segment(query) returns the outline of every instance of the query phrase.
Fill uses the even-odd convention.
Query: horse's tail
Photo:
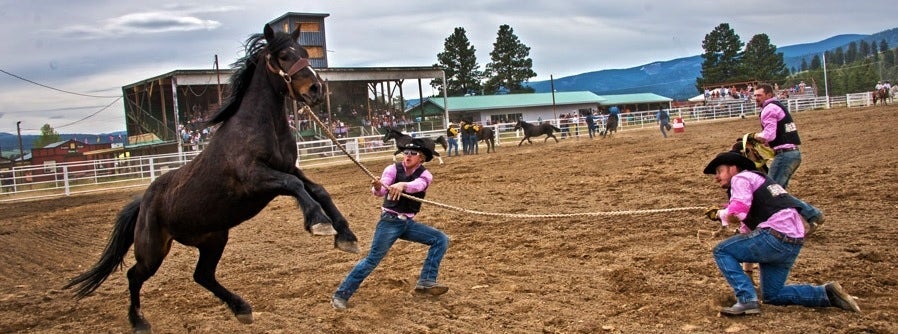
[[[442,136],[437,137],[434,141],[442,146],[444,150],[446,150],[448,146],[448,143],[445,137],[441,135]]]
[[[88,271],[72,279],[69,283],[64,286],[65,289],[76,287],[76,297],[80,299],[85,297],[97,289],[117,267],[121,267],[125,255],[128,251],[134,241],[134,231],[141,201],[139,197],[124,207],[118,216],[114,228],[107,245],[99,261]]]
[[[553,125],[549,124],[549,125],[553,130],[557,132],[561,132],[562,130],[559,128]]]

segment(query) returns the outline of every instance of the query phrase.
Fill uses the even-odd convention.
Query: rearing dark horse
[[[516,131],[523,128],[524,137],[519,144],[520,147],[525,140],[532,145],[531,137],[546,135],[544,142],[551,138],[555,139],[557,144],[558,140],[553,134],[553,130],[560,132],[562,130],[548,123],[542,123],[538,125],[534,125],[523,121],[518,121],[514,128],[515,132]]]
[[[413,137],[402,133],[400,129],[395,127],[389,127],[382,140],[384,144],[390,141],[388,140],[394,139],[397,149],[401,148],[412,141]],[[449,143],[444,136],[440,136],[435,139],[427,138],[422,138],[426,146],[432,151],[439,162],[439,164],[443,164],[443,161],[439,154],[435,148],[435,144],[440,144],[445,151]],[[394,160],[395,162],[395,155]]]
[[[345,251],[358,252],[357,239],[323,187],[311,181],[295,166],[297,147],[290,130],[284,108],[286,96],[311,106],[318,104],[325,93],[320,77],[310,66],[307,51],[297,43],[299,29],[291,34],[276,32],[266,24],[263,34],[256,34],[247,40],[245,57],[237,63],[239,68],[231,78],[232,93],[227,102],[210,120],[209,124],[220,124],[208,147],[185,166],[162,175],[149,185],[143,196],[126,205],[118,216],[110,239],[99,261],[88,271],[73,279],[65,288],[76,287],[76,296],[81,299],[96,290],[116,268],[121,266],[124,258],[133,242],[136,262],[127,272],[130,295],[129,320],[135,333],[150,333],[151,326],[141,313],[140,290],[145,281],[155,274],[169,251],[173,240],[199,249],[199,257],[193,277],[196,282],[210,291],[227,305],[242,323],[253,322],[252,308],[247,302],[221,285],[215,278],[216,268],[228,241],[229,229],[253,217],[277,196],[293,196],[303,211],[305,229],[315,235],[335,235],[335,247]]]

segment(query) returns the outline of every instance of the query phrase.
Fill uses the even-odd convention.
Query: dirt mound
[[[423,246],[400,241],[350,301],[350,310],[339,312],[329,306],[329,297],[360,256],[333,250],[331,238],[312,237],[302,230],[302,215],[291,198],[277,198],[258,216],[234,229],[217,273],[220,281],[254,305],[256,323],[241,325],[223,304],[191,279],[197,251],[176,244],[160,270],[143,288],[143,311],[158,333],[419,333],[426,332],[483,333],[707,332],[898,333],[898,280],[895,224],[898,199],[898,147],[894,128],[898,121],[898,107],[806,111],[794,115],[802,133],[804,162],[790,184],[790,191],[827,212],[827,226],[805,244],[789,282],[823,283],[834,279],[859,298],[862,314],[833,309],[763,306],[761,316],[734,319],[717,317],[718,308],[733,302],[732,292],[715,267],[709,249],[722,238],[710,236],[715,226],[695,211],[539,219],[480,216],[425,205],[419,219],[446,231],[453,238],[439,277],[453,289],[439,298],[418,297],[411,292],[426,251]],[[686,125],[686,132],[663,139],[655,127],[620,132],[610,139],[574,139],[516,147],[516,143],[504,142],[496,153],[447,158],[444,165],[429,164],[436,180],[427,199],[473,210],[504,213],[553,214],[707,206],[724,202],[725,193],[700,171],[713,155],[729,148],[738,135],[758,130],[758,120],[754,118]],[[118,210],[138,192],[124,191],[0,205],[0,332],[83,333],[129,332],[127,282],[124,272],[116,272],[92,296],[76,302],[61,286],[97,261]],[[368,177],[351,163],[342,166],[307,170],[309,176],[326,186],[358,235],[363,248],[368,246],[380,203],[368,193]],[[377,173],[389,162],[365,163]],[[134,263],[130,253],[125,268]]]

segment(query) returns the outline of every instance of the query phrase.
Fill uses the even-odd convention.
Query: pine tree
[[[853,41],[849,45],[847,50],[845,53],[844,63],[842,64],[849,64],[861,58],[858,54],[858,43]]]
[[[48,124],[44,124],[41,128],[41,135],[33,142],[33,147],[38,148],[42,148],[46,146],[60,141],[60,135]]]
[[[827,60],[832,64],[840,66],[846,64],[847,62],[845,55],[844,49],[840,46],[841,47],[837,47],[833,55],[833,57],[827,57]]]
[[[820,59],[819,55],[814,55],[812,58],[809,68],[809,70],[817,70],[821,69],[822,65],[821,59]],[[825,54],[829,54],[828,52]]]
[[[444,51],[437,54],[438,65],[444,69],[446,80],[446,88],[448,96],[461,96],[471,93],[480,93],[482,85],[483,72],[479,70],[480,66],[477,62],[476,57],[476,50],[470,43],[464,28],[460,27],[456,27],[452,35],[446,38],[444,42]],[[442,78],[431,80],[431,86],[437,89],[443,90]]]
[[[809,68],[809,66],[806,58],[802,58],[802,60],[800,66],[800,71],[802,71],[803,72],[808,70]]]
[[[776,46],[771,44],[769,38],[766,34],[756,34],[746,45],[741,60],[741,72],[744,79],[755,80],[765,82],[783,82],[789,75],[789,71],[786,66],[784,61],[783,54],[776,52]]]
[[[698,78],[696,88],[703,93],[703,86],[736,81],[746,79],[739,73],[740,67],[739,65],[741,56],[740,51],[743,44],[738,36],[730,27],[728,23],[721,23],[710,33],[706,35],[701,45],[705,51],[702,55],[703,60],[701,73],[702,77]]]
[[[488,79],[484,85],[485,93],[494,95],[502,86],[511,93],[523,93],[534,92],[533,88],[522,85],[537,75],[532,69],[532,60],[529,56],[530,48],[523,44],[514,33],[512,28],[508,25],[500,25],[496,41],[493,45],[493,50],[490,54],[492,61],[486,65],[485,75]]]

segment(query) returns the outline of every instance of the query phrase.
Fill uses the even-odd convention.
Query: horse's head
[[[382,139],[383,143],[385,143],[389,142],[389,140],[397,138],[401,133],[397,130],[393,128],[388,128],[383,138]]]
[[[290,97],[312,106],[319,104],[326,92],[326,88],[316,71],[311,67],[307,50],[297,43],[301,31],[297,29],[290,34],[275,32],[267,23],[264,28],[264,34],[268,47],[265,57],[266,66],[268,70],[282,78],[286,84]]]
[[[515,126],[513,130],[515,131],[519,130],[523,127],[524,121],[518,121]]]

